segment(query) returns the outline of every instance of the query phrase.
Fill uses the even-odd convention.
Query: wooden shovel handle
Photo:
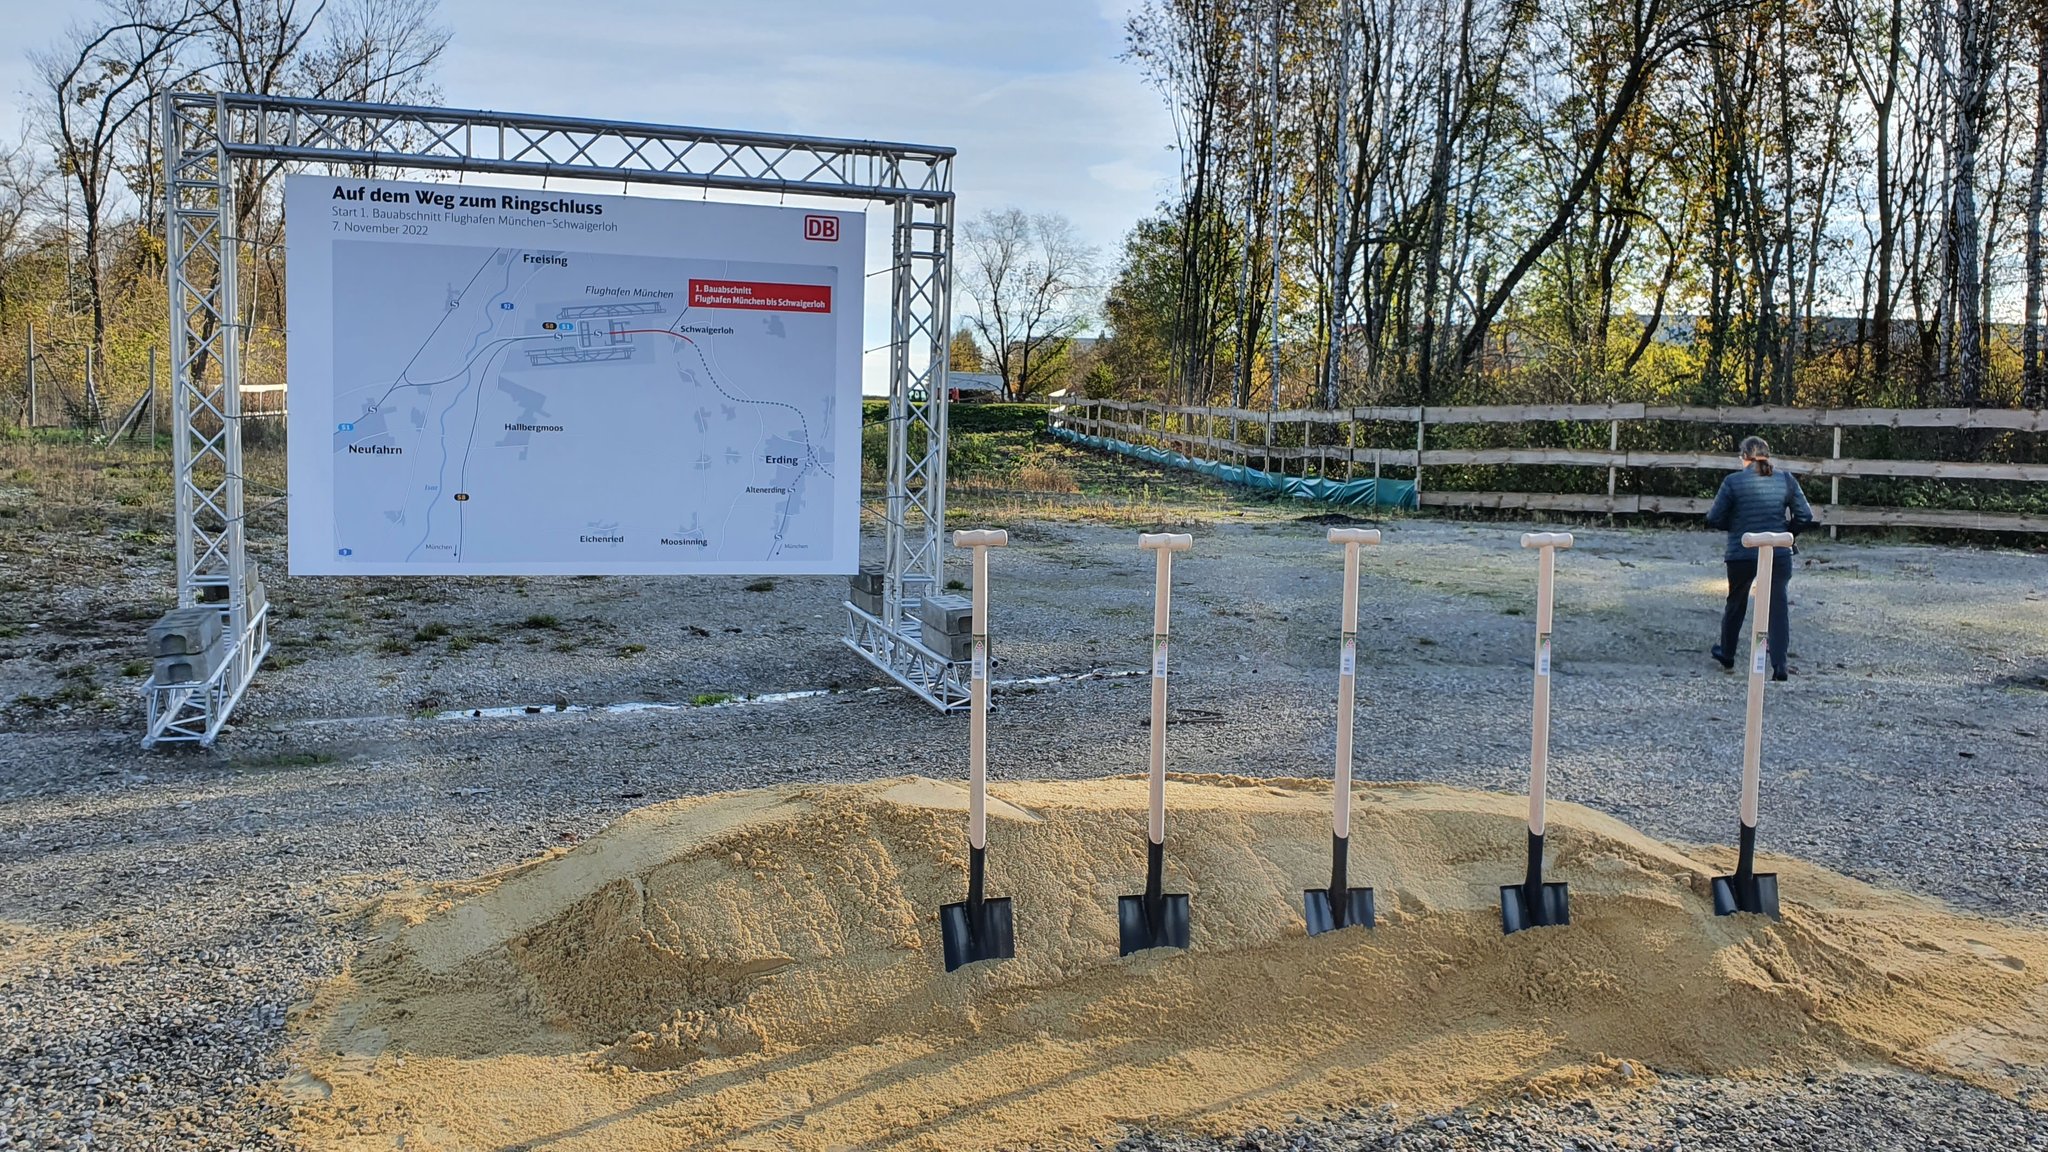
[[[1172,554],[1191,550],[1193,539],[1190,534],[1140,534],[1139,546],[1155,555],[1155,602],[1153,624],[1149,767],[1149,809],[1148,832],[1150,844],[1164,844],[1165,831],[1164,792],[1167,684],[1166,669],[1170,611]]]

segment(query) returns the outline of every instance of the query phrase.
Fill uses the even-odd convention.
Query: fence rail
[[[1363,467],[1376,477],[1387,467],[1412,473],[1423,506],[1613,514],[1698,514],[1711,502],[1701,497],[1619,492],[1621,471],[1721,471],[1732,466],[1729,452],[1622,448],[1622,429],[1657,423],[1833,430],[1833,454],[1826,456],[1779,455],[1775,459],[1797,475],[1829,481],[1829,496],[1815,514],[1832,532],[1843,526],[1922,527],[1975,531],[2048,532],[2048,515],[1977,510],[1842,504],[1843,478],[2048,483],[2048,462],[1843,457],[1844,429],[1941,429],[2002,434],[2048,434],[2048,410],[1940,408],[1921,409],[1662,406],[1637,403],[1258,410],[1105,400],[1077,400],[1052,410],[1052,425],[1082,434],[1165,448],[1199,459],[1351,479]],[[1433,491],[1422,486],[1429,469],[1505,466],[1607,469],[1606,493],[1503,491]],[[1430,447],[1430,427],[1531,423],[1608,424],[1608,447]],[[1371,442],[1397,436],[1387,425],[1413,425],[1413,447]]]

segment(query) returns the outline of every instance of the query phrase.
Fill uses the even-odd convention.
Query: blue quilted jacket
[[[1706,517],[1707,527],[1726,530],[1726,560],[1755,560],[1756,549],[1742,547],[1741,537],[1748,532],[1786,531],[1799,532],[1814,523],[1811,508],[1799,484],[1786,469],[1778,468],[1769,476],[1760,475],[1752,465],[1725,478]],[[1784,561],[1791,550],[1780,548],[1777,560]]]

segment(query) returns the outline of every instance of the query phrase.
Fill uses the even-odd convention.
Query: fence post
[[[158,430],[157,421],[158,399],[156,373],[157,359],[155,346],[149,348],[148,372],[149,370],[148,397],[150,417],[151,450],[155,451]]]
[[[38,409],[38,385],[36,371],[35,329],[31,322],[27,327],[27,384],[29,401],[26,428],[31,430],[35,427]]]
[[[1418,507],[1423,488],[1423,478],[1422,455],[1425,443],[1426,409],[1418,406],[1418,422],[1416,442],[1416,452],[1413,482],[1418,502]]]
[[[1830,512],[1829,534],[1831,540],[1838,539],[1838,526],[1834,520],[1834,511],[1839,502],[1840,477],[1838,472],[1831,477]],[[1839,460],[1841,456],[1842,442],[1842,426],[1836,425],[1833,430],[1833,458]]]
[[[1273,446],[1274,424],[1269,411],[1262,416],[1264,432],[1264,451],[1262,457],[1262,470],[1270,472],[1272,463],[1271,453]]]
[[[1354,479],[1356,460],[1357,438],[1357,421],[1350,418],[1347,422],[1347,451],[1345,477],[1347,483]]]
[[[1607,520],[1611,524],[1613,520],[1617,487],[1617,467],[1610,461],[1607,489],[1608,501]],[[1610,452],[1618,452],[1619,419],[1610,421]]]

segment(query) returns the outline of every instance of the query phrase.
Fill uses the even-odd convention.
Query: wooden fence
[[[1895,526],[2010,532],[2048,532],[2048,514],[1842,504],[1842,478],[1873,477],[2048,483],[2048,463],[1842,457],[1843,429],[1945,429],[2028,434],[2048,433],[2048,410],[1722,407],[1592,404],[1272,410],[1190,407],[1107,400],[1078,400],[1052,410],[1051,425],[1081,434],[1171,449],[1192,457],[1340,480],[1392,467],[1413,476],[1424,506],[1617,514],[1642,513],[1699,514],[1712,502],[1704,498],[1617,491],[1621,470],[1729,471],[1735,466],[1731,452],[1622,449],[1623,426],[1652,421],[1755,428],[1832,429],[1833,454],[1825,457],[1775,456],[1776,461],[1802,477],[1829,479],[1829,499],[1814,512],[1832,531],[1844,525]],[[1606,469],[1606,492],[1433,491],[1423,483],[1432,468],[1506,465]],[[1430,448],[1431,427],[1538,423],[1608,424],[1607,448],[1503,447]],[[1389,435],[1392,425],[1414,425],[1413,448],[1361,442]]]

